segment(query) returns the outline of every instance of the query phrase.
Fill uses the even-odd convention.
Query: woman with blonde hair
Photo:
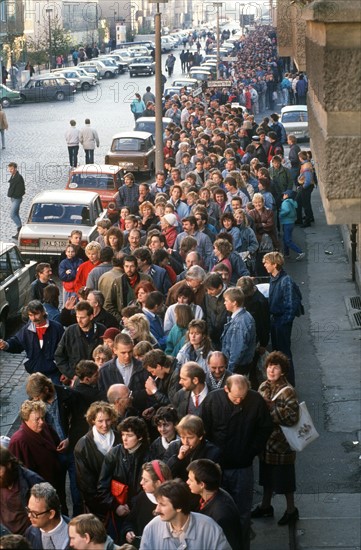
[[[139,205],[139,211],[142,219],[141,222],[141,228],[146,231],[152,226],[159,224],[159,218],[155,212],[155,208],[150,201],[145,201]]]
[[[85,250],[88,260],[81,264],[78,268],[75,280],[74,281],[74,291],[78,292],[81,288],[86,286],[87,277],[92,270],[100,263],[100,258],[101,246],[97,241],[92,241],[86,246]]]
[[[121,332],[125,332],[129,334],[135,344],[142,341],[147,341],[151,343],[153,347],[158,347],[156,339],[151,335],[149,322],[143,313],[139,313],[130,317],[127,322],[127,327]]]

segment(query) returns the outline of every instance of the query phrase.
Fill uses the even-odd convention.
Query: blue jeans
[[[282,229],[283,227],[283,236],[284,254],[287,255],[289,254],[289,249],[291,249],[299,254],[303,251],[292,241],[292,233],[294,228],[294,224],[283,224]]]
[[[11,198],[11,204],[10,217],[12,221],[13,221],[17,228],[21,228],[22,224],[21,219],[19,213],[20,207],[22,200],[22,198]]]
[[[64,477],[68,471],[69,476],[71,497],[73,506],[72,518],[82,513],[83,511],[81,496],[77,486],[76,479],[76,473],[74,455],[72,451],[68,450],[63,453],[58,453],[59,460],[61,464]]]
[[[242,548],[245,550],[249,550],[250,546],[250,525],[253,496],[254,477],[253,474],[253,466],[248,466],[250,467],[235,469],[225,469],[223,472],[223,476],[222,487],[231,494],[239,511],[241,521],[243,545]]]

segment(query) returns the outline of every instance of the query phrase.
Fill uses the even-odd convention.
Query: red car
[[[118,190],[123,182],[123,169],[117,165],[101,164],[90,164],[86,165],[82,165],[72,169],[65,189],[74,190],[93,191],[99,193],[103,207],[107,208],[109,203],[114,201]]]

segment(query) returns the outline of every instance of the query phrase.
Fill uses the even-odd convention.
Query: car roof
[[[78,191],[75,193],[71,190],[58,189],[56,190],[43,191],[36,195],[32,202],[35,203],[48,202],[58,203],[63,204],[68,202],[72,204],[79,204],[88,203],[95,199],[99,194],[94,192],[88,191]]]
[[[83,172],[92,173],[116,173],[122,170],[119,166],[115,165],[105,164],[86,164],[84,165],[79,165],[75,168],[73,168],[71,172],[72,174],[77,173],[85,173]]]
[[[147,139],[152,136],[152,134],[148,132],[140,131],[131,131],[129,132],[120,132],[114,135],[113,135],[112,139],[126,138]]]
[[[307,105],[288,105],[290,106],[286,106],[281,109],[281,114],[286,113],[284,112],[301,111],[307,111]]]
[[[156,118],[157,117],[139,117],[136,121],[136,123],[140,121],[143,122],[150,121],[155,122]],[[163,124],[164,123],[170,123],[174,121],[169,117],[162,117]]]

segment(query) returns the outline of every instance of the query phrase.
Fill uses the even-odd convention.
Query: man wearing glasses
[[[121,422],[126,418],[130,416],[138,416],[140,412],[133,407],[133,401],[132,392],[126,385],[122,384],[114,384],[109,387],[107,394],[107,399],[109,403],[113,405],[118,415],[117,423]]]
[[[53,549],[62,550],[68,547],[69,543],[68,528],[68,519],[61,515],[61,508],[58,496],[55,490],[50,483],[45,482],[34,485],[31,490],[28,505],[25,509],[30,519],[31,525],[25,532],[25,536],[33,548],[42,549]]]

